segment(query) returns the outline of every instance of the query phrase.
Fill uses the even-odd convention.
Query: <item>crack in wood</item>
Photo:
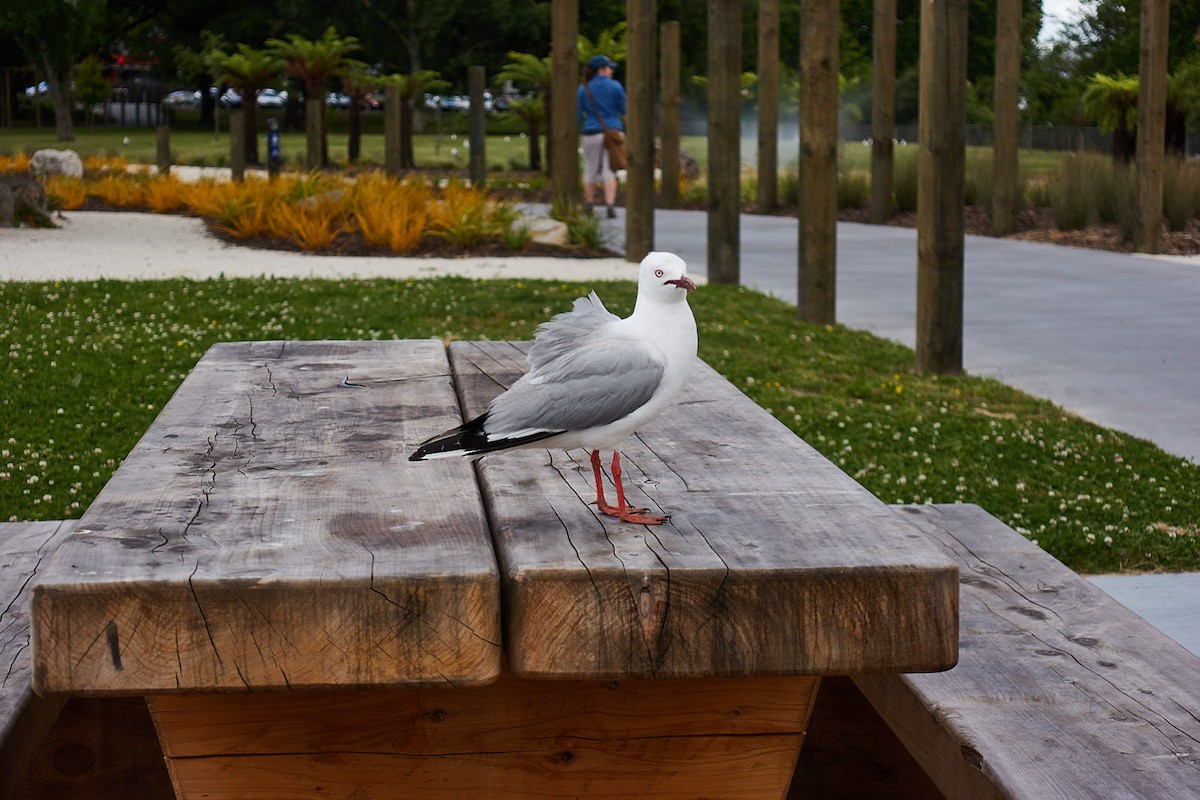
[[[219,665],[223,667],[224,663],[215,641],[209,620],[201,602],[194,583],[194,576],[198,572],[199,562],[197,561],[188,577],[188,586],[193,598],[194,603],[200,615],[208,638]]]

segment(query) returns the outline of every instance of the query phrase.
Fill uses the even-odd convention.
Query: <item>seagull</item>
[[[559,314],[538,327],[528,356],[530,371],[490,403],[485,413],[420,445],[408,458],[412,461],[450,457],[477,458],[492,452],[531,447],[590,450],[599,512],[627,523],[659,526],[670,519],[627,504],[623,487],[618,447],[627,436],[670,407],[690,376],[697,353],[697,328],[686,296],[697,287],[688,276],[685,261],[670,252],[651,252],[640,263],[637,298],[632,315],[623,319],[609,312],[595,292],[575,300],[571,311]],[[600,450],[612,450],[611,471],[617,503],[609,506],[604,496]]]

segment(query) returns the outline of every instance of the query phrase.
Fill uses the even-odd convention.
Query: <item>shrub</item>
[[[971,147],[966,150],[964,173],[964,201],[966,205],[981,206],[990,213],[992,205],[994,186],[994,161],[992,148]]]
[[[46,180],[46,193],[61,210],[75,210],[81,207],[87,198],[88,190],[87,184],[84,179],[62,175],[53,175]]]
[[[163,213],[174,211],[185,205],[188,192],[188,186],[176,178],[168,175],[150,177],[145,183],[145,204],[152,212]]]
[[[342,208],[337,201],[317,198],[308,201],[296,203],[278,202],[272,207],[269,218],[269,234],[292,242],[304,250],[315,250],[328,248],[334,243],[342,228]]]
[[[1088,223],[1091,212],[1091,205],[1088,197],[1083,190],[1084,178],[1083,158],[1077,154],[1064,159],[1059,169],[1048,181],[1048,195],[1056,226],[1059,230],[1075,230],[1085,227]]]
[[[894,173],[893,194],[895,211],[901,213],[917,211],[918,185],[918,153],[916,147],[897,147],[894,151]]]
[[[122,174],[110,174],[91,184],[91,194],[107,204],[123,208],[135,208],[143,206],[145,201],[145,183]]]
[[[1192,162],[1177,158],[1170,158],[1167,163],[1164,178],[1163,213],[1172,231],[1182,231],[1186,229],[1191,219],[1195,217],[1200,196],[1200,169]]]
[[[388,178],[373,175],[361,178],[353,192],[350,215],[354,224],[369,244],[380,247],[386,247],[397,253],[411,252],[419,244],[428,222],[429,190],[423,184],[400,183]]]
[[[22,174],[27,172],[30,164],[31,157],[22,151],[19,151],[12,155],[0,155],[0,173],[7,173]]]
[[[862,170],[848,170],[838,174],[838,208],[843,209],[858,209],[865,208],[869,204],[871,180],[869,172]]]

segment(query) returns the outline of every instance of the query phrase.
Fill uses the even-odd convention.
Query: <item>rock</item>
[[[45,191],[40,181],[28,178],[13,176],[0,176],[0,228],[24,224],[36,227],[55,227],[49,213]]]
[[[5,184],[0,181],[0,228],[7,228],[14,227],[15,223],[14,215],[15,209],[13,194],[10,188]]]
[[[77,153],[71,150],[42,149],[35,152],[31,158],[29,168],[30,175],[45,177],[53,175],[64,175],[72,177],[83,177],[83,168],[82,161]]]
[[[513,228],[526,227],[532,235],[532,242],[561,246],[567,245],[569,241],[567,226],[565,222],[546,217],[521,216],[513,224]]]

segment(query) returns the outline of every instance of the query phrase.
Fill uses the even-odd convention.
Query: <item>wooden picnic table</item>
[[[535,449],[466,461],[408,462],[413,445],[479,411],[524,370],[525,343],[421,341],[238,342],[213,346],[34,581],[32,605],[34,688],[48,695],[146,697],[178,797],[769,797],[785,793],[821,676],[943,670],[957,659],[958,571],[953,560],[702,362],[677,407],[637,433],[622,450],[630,501],[672,514],[659,529],[620,523],[595,513],[591,468],[585,453]]]

